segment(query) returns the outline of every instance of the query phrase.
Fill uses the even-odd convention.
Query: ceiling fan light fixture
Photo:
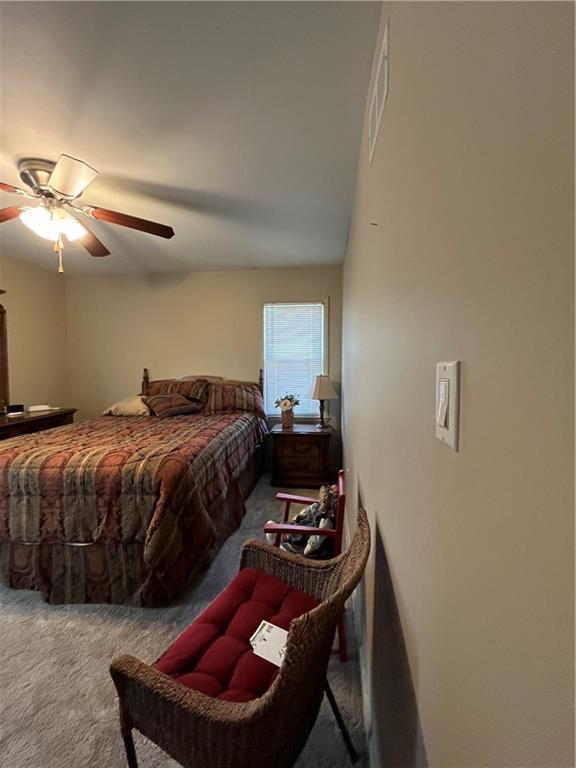
[[[77,220],[71,217],[66,217],[60,221],[61,232],[66,235],[67,239],[72,242],[87,235],[87,229]]]
[[[40,206],[33,208],[28,208],[21,213],[19,218],[29,229],[42,238],[55,242],[61,234],[65,234],[68,240],[73,241],[79,239],[87,234],[87,230],[75,219],[59,209],[49,209],[44,206]]]
[[[28,208],[21,213],[19,218],[29,229],[39,236],[45,239],[55,241],[59,234],[59,229],[57,223],[53,219],[47,208],[40,206],[35,208]]]

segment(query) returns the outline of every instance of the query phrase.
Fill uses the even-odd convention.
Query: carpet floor
[[[158,609],[102,605],[53,606],[45,604],[37,593],[0,587],[0,764],[6,768],[126,768],[124,752],[118,729],[115,691],[107,669],[111,659],[121,653],[129,653],[151,663],[237,573],[240,545],[246,538],[262,536],[262,523],[271,518],[278,519],[280,510],[266,475],[260,481],[247,503],[248,511],[241,528],[226,541],[209,570],[191,586],[174,606]],[[351,629],[349,620],[350,660],[344,664],[334,655],[330,662],[329,679],[361,758],[359,766],[367,767],[358,666]],[[346,768],[351,765],[329,706],[325,699],[315,726],[297,764],[298,768]],[[177,764],[135,731],[136,750],[141,768],[176,768]]]

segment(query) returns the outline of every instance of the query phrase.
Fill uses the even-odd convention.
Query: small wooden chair
[[[284,517],[283,523],[267,523],[264,529],[265,533],[276,534],[274,545],[280,547],[282,534],[316,535],[327,536],[334,539],[334,557],[340,555],[342,551],[342,544],[346,498],[344,480],[344,470],[339,470],[337,482],[338,498],[335,519],[335,529],[320,529],[311,526],[293,525],[288,522],[292,504],[308,505],[318,502],[317,498],[280,493],[275,496],[278,501],[285,502]],[[348,660],[344,613],[338,624],[338,652],[342,662]]]

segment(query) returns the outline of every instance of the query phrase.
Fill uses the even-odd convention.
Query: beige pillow
[[[143,401],[141,396],[134,396],[119,401],[103,411],[103,415],[122,416],[150,416],[150,411],[148,407]]]

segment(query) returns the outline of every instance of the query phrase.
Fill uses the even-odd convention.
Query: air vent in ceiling
[[[368,130],[369,162],[372,163],[373,156],[376,144],[383,110],[388,95],[389,73],[389,21],[386,20],[383,32],[381,44],[378,57],[378,61],[373,81],[368,118]]]

